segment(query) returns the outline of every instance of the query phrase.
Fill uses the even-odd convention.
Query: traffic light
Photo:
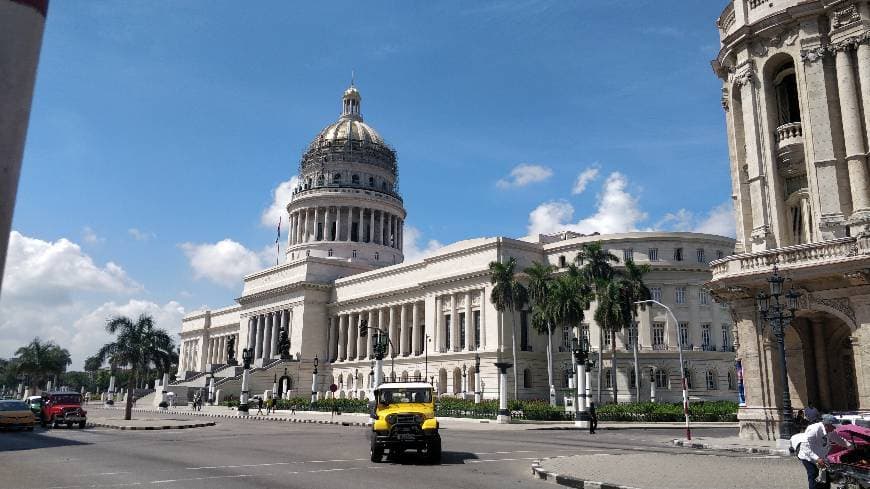
[[[362,319],[359,325],[359,336],[363,338],[367,337],[368,333],[368,324],[367,319]]]

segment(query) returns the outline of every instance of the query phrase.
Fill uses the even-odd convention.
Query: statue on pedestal
[[[227,341],[226,351],[227,357],[227,365],[234,366],[238,364],[238,363],[235,357],[235,336],[230,336]]]
[[[243,349],[242,356],[244,369],[246,370],[250,369],[254,354],[254,348],[246,348],[248,349]]]
[[[290,360],[291,358],[289,353],[290,343],[286,329],[282,329],[280,335],[278,343],[278,351],[280,355],[281,360]]]

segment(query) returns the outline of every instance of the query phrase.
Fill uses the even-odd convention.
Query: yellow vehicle
[[[401,383],[385,383],[374,391],[375,399],[371,415],[373,419],[371,433],[371,462],[380,462],[386,449],[391,459],[408,449],[415,449],[426,456],[429,461],[437,463],[441,458],[441,440],[439,432],[439,424],[435,416],[434,394],[432,385],[422,382],[405,382]]]
[[[0,429],[23,428],[32,431],[37,421],[36,417],[27,404],[22,401],[16,400],[0,400]]]

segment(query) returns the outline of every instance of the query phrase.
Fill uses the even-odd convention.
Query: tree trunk
[[[618,391],[616,371],[616,355],[615,334],[615,330],[611,329],[610,331],[611,345],[612,356],[611,367],[611,377],[613,396],[613,400],[614,404],[618,404]]]
[[[511,311],[512,335],[512,350],[513,360],[514,394],[514,399],[515,401],[518,397],[517,371],[518,369],[516,351],[515,316],[513,308]]]
[[[553,373],[552,343],[552,330],[549,323],[547,324],[548,332],[547,358],[548,364],[548,376],[549,388],[548,397],[550,392],[554,392]],[[556,404],[554,397],[550,397],[550,402],[551,406],[555,406]]]
[[[133,396],[134,389],[136,378],[135,371],[131,370],[130,375],[130,379],[127,384],[128,388],[127,397],[125,405],[125,420],[131,420],[132,416]]]
[[[603,332],[599,325],[599,338],[598,361],[598,368],[596,373],[597,381],[597,386],[596,393],[597,399],[596,401],[599,406],[601,405],[602,381],[601,373],[603,368]]]

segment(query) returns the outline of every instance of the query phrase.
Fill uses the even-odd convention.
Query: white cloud
[[[579,174],[572,190],[572,195],[578,195],[583,193],[589,184],[597,178],[601,169],[598,165],[594,165],[585,169]]]
[[[147,241],[156,238],[156,234],[154,233],[140,230],[137,228],[128,228],[128,234],[138,241]]]
[[[688,231],[692,229],[695,218],[694,213],[686,209],[679,209],[678,211],[671,213],[666,213],[664,217],[658,222],[654,226],[655,229],[665,229],[677,231]]]
[[[439,250],[445,246],[438,241],[433,239],[428,240],[425,244],[418,242],[422,240],[422,234],[417,228],[407,225],[404,228],[404,236],[403,251],[405,262],[417,261],[427,257],[435,253]]]
[[[729,200],[715,207],[702,216],[697,215],[693,212],[686,209],[681,209],[673,213],[669,213],[655,225],[655,229],[662,229],[672,231],[686,231],[734,237],[736,233],[733,206]]]
[[[604,234],[637,231],[637,225],[648,217],[639,207],[638,198],[627,192],[628,180],[624,175],[618,172],[613,172],[606,179],[597,200],[596,213],[573,223],[574,206],[565,201],[552,201],[540,205],[530,213],[528,231],[530,235],[554,233],[565,230],[586,234],[597,232]]]
[[[85,243],[92,244],[99,244],[105,242],[105,238],[98,236],[94,230],[90,226],[85,226],[82,230],[82,239]]]
[[[266,227],[270,227],[277,228],[279,218],[283,217],[282,222],[282,234],[287,228],[287,224],[286,205],[290,202],[292,195],[292,190],[298,186],[299,180],[297,176],[293,176],[290,180],[280,183],[272,192],[272,204],[261,213],[261,224]]]
[[[258,253],[248,249],[239,243],[229,239],[225,239],[214,244],[206,243],[201,244],[185,243],[179,245],[187,256],[196,278],[204,278],[220,285],[229,287],[241,285],[241,280],[244,275],[264,268],[263,261]]]
[[[134,316],[142,312],[153,314],[159,326],[172,332],[179,330],[183,310],[179,304],[171,301],[162,306],[143,300],[130,298],[134,294],[142,292],[142,287],[126,274],[123,268],[111,262],[99,265],[76,244],[64,238],[51,242],[25,236],[14,230],[10,236],[9,252],[0,301],[0,357],[11,357],[17,349],[38,336],[43,339],[54,341],[70,351],[73,360],[72,369],[81,369],[85,358],[93,354],[109,337],[104,331],[105,319],[114,312]]]
[[[496,182],[497,187],[504,189],[522,187],[534,183],[542,182],[553,176],[553,171],[549,168],[541,165],[527,164],[519,164],[511,170],[509,177],[501,179]]]

